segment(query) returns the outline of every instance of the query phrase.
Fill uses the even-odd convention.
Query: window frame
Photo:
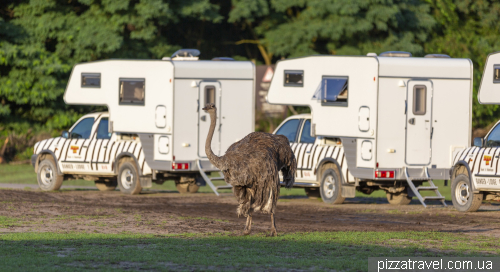
[[[204,103],[205,101],[204,105],[205,104],[209,103],[207,101],[207,91],[209,88],[213,88],[214,101],[213,104],[217,106],[216,100],[217,100],[216,94],[217,94],[216,86],[214,85],[206,85],[204,88]]]
[[[304,70],[284,70],[284,74],[283,83],[285,87],[303,87],[304,85],[305,78],[305,74]],[[287,83],[286,80],[286,75],[293,73],[301,73],[302,75],[302,83]]]
[[[412,111],[413,115],[417,115],[421,116],[426,115],[427,111],[427,86],[425,85],[414,85],[413,88],[413,96]],[[421,114],[419,110],[417,113],[416,109],[417,95],[417,91],[416,93],[417,88],[421,88],[423,87],[424,89],[424,110]]]
[[[101,82],[102,80],[101,73],[81,72],[81,87],[84,88],[91,88],[100,89],[101,87]],[[87,85],[83,85],[85,76],[92,77],[90,76],[96,77],[94,76],[98,76],[99,80],[99,85],[97,86]]]
[[[144,78],[124,78],[120,77],[118,83],[118,99],[119,105],[124,105],[141,106],[145,106],[146,96],[146,79]],[[121,99],[121,95],[120,91],[121,87],[121,82],[124,81],[130,81],[128,82],[135,81],[142,81],[144,84],[144,97],[142,103],[136,102],[122,102]]]
[[[495,79],[495,72],[498,70],[500,74],[500,64],[494,64],[493,71],[493,83],[495,84],[500,83],[500,77],[497,79]]]
[[[488,135],[484,136],[483,144],[483,148],[488,147],[500,147],[500,145],[498,146],[488,146],[488,140],[492,133],[496,128],[500,128],[500,121],[496,123],[493,127],[487,134]]]
[[[96,130],[96,137],[97,141],[99,139],[104,140],[109,139],[107,140],[111,139],[112,135],[112,134],[108,137],[110,138],[99,138],[99,129],[101,125],[101,121],[104,119],[107,119],[108,121],[108,131],[107,131],[109,134],[109,117],[101,117],[100,119],[99,117],[98,124]]]
[[[329,75],[323,75],[321,81],[320,99],[322,107],[323,106],[331,106],[344,107],[348,107],[349,97],[349,76]],[[321,98],[322,94],[322,86],[323,80],[328,79],[328,78],[335,79],[346,79],[347,81],[347,96],[346,101],[325,101]]]
[[[312,119],[306,118],[304,118],[300,124],[300,134],[298,135],[298,139],[297,143],[312,144],[310,143],[302,142],[301,140],[304,128],[307,121],[311,122],[310,123],[310,130],[312,130]],[[313,145],[316,141],[317,137],[315,135],[314,140],[312,143]]]

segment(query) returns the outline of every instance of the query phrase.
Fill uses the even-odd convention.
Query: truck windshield
[[[500,145],[500,125],[497,125],[491,132],[488,136],[486,142],[486,147],[499,147]]]
[[[82,120],[71,130],[70,136],[71,138],[82,139],[88,139],[90,136],[94,122],[94,118],[86,118]]]
[[[296,140],[297,132],[300,121],[300,119],[291,119],[282,125],[278,131],[275,133],[278,135],[282,135],[286,136],[289,140],[290,142],[294,142]]]

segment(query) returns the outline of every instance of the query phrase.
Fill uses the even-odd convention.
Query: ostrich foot
[[[275,223],[274,215],[275,214],[271,213],[271,233],[268,235],[271,237],[276,237],[278,236]]]
[[[269,233],[268,237],[277,237],[278,235],[276,229],[272,229],[270,235]]]
[[[250,215],[247,216],[247,220],[243,233],[245,235],[249,235],[251,232],[252,216]]]

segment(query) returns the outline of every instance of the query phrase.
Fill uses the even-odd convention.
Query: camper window
[[[285,70],[284,73],[284,86],[299,87],[303,87],[304,77],[304,71],[302,70]]]
[[[298,128],[300,123],[300,119],[291,119],[282,125],[276,133],[278,135],[282,135],[286,136],[289,140],[291,142],[295,142],[297,135]]]
[[[500,83],[500,65],[496,64],[498,65],[494,65],[494,72],[493,83]]]
[[[215,105],[216,104],[215,101],[216,101],[215,96],[215,86],[205,86],[205,104],[212,103]]]
[[[143,105],[145,104],[145,79],[119,78],[119,100],[120,104],[124,104]]]
[[[101,84],[101,74],[99,73],[82,73],[81,76],[81,87],[86,88],[100,88]]]
[[[313,98],[320,99],[323,105],[332,106],[347,106],[348,98],[348,77],[343,77],[323,76],[322,81],[320,85]]]
[[[415,85],[413,91],[413,114],[416,115],[425,115],[426,113],[426,86],[422,85]]]

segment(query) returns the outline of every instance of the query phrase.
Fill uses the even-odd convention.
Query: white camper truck
[[[421,203],[426,206],[425,200],[437,200],[446,205],[432,179],[449,180],[454,153],[468,146],[470,142],[472,87],[472,62],[468,59],[456,59],[441,55],[428,55],[423,58],[416,58],[405,52],[387,52],[380,55],[372,54],[365,56],[315,56],[279,61],[268,94],[269,103],[309,106],[311,110],[310,135],[322,137],[313,144],[297,140],[292,143],[298,159],[297,182],[312,190],[317,187],[324,201],[332,203],[342,203],[345,197],[354,197],[356,189],[366,194],[380,189],[385,190],[390,204],[408,204],[413,196],[417,196]],[[420,191],[436,192],[433,196],[421,196]],[[314,151],[323,150],[321,155],[313,155]],[[329,148],[315,149],[314,144]],[[429,182],[430,186],[422,186],[423,182]]]
[[[195,192],[200,184],[208,183],[217,195],[216,189],[205,173],[218,171],[209,161],[205,153],[205,143],[210,123],[209,117],[202,109],[206,103],[216,103],[218,110],[218,127],[214,134],[212,145],[214,153],[222,155],[229,146],[254,130],[254,90],[255,68],[250,61],[230,61],[226,58],[209,61],[198,61],[198,50],[181,50],[172,57],[161,60],[108,60],[76,64],[73,69],[63,98],[67,104],[107,106],[109,113],[90,114],[81,118],[70,130],[61,137],[46,140],[36,144],[32,162],[38,175],[39,184],[42,189],[55,190],[60,187],[63,179],[80,178],[95,180],[99,188],[104,190],[113,189],[117,186],[125,193],[139,193],[142,188],[151,187],[152,182],[159,183],[173,179],[180,191]]]
[[[480,206],[483,200],[500,200],[500,175],[499,171],[500,149],[500,122],[497,122],[484,138],[474,138],[474,146],[462,150],[454,156],[454,162],[451,177],[451,186],[452,200],[455,208],[460,211],[471,212],[476,211]],[[486,61],[480,87],[478,93],[478,99],[481,104],[500,104],[500,51],[489,55]]]

